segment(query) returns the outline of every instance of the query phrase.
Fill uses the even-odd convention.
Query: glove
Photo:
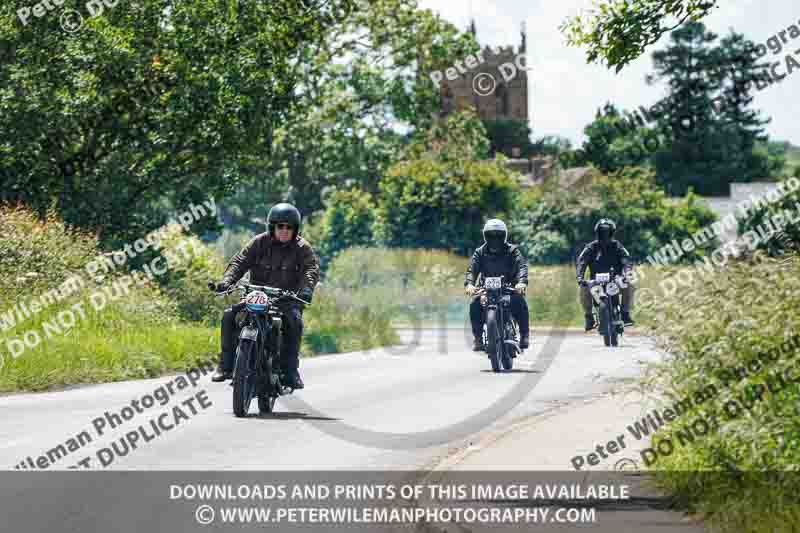
[[[297,293],[297,297],[310,303],[312,301],[313,297],[313,290],[307,287],[302,289]]]
[[[521,295],[525,296],[527,288],[527,285],[523,283],[518,283],[514,288],[515,291]]]
[[[474,285],[470,284],[465,287],[465,291],[468,296],[473,296],[477,290],[477,289]]]
[[[215,292],[221,293],[226,292],[230,290],[230,284],[223,282],[218,283],[210,282],[208,284],[209,289]]]
[[[584,279],[578,279],[578,286],[582,288],[584,288],[588,286],[588,282]]]

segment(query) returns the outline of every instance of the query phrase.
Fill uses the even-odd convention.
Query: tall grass
[[[160,234],[164,252],[184,258],[158,280],[132,286],[127,293],[119,293],[97,312],[91,304],[91,294],[104,287],[109,288],[127,273],[123,267],[102,277],[91,278],[84,270],[85,265],[97,256],[96,240],[91,236],[74,232],[52,215],[43,220],[24,208],[0,208],[0,221],[4,230],[0,235],[0,316],[20,302],[28,303],[34,297],[59,286],[71,275],[76,274],[84,281],[84,287],[0,333],[0,392],[45,390],[66,385],[151,377],[169,371],[190,368],[198,363],[213,360],[219,351],[219,320],[226,305],[233,302],[234,298],[216,298],[205,286],[209,280],[218,279],[224,267],[222,258],[195,238],[184,234],[179,226],[168,227]],[[306,324],[303,348],[304,355],[364,349],[398,341],[387,313],[379,307],[352,304],[324,289],[319,291],[312,306],[305,311]],[[175,251],[179,244],[189,242],[190,257]],[[19,353],[19,343],[27,332],[30,346]],[[37,332],[42,340],[37,344],[29,332]],[[139,259],[156,257],[151,249]],[[84,316],[71,306],[80,303]]]
[[[467,258],[441,251],[368,248],[352,248],[338,255],[330,266],[324,284],[338,291],[339,298],[359,301],[394,317],[394,324],[406,326],[421,324],[462,326],[467,318],[469,300],[464,294],[464,277],[468,262]],[[574,267],[570,265],[548,266],[530,265],[527,299],[532,326],[583,327],[583,313],[579,303]],[[675,268],[640,266],[637,271],[645,274],[637,287],[655,292],[661,279]]]
[[[691,288],[682,289],[673,297],[654,302],[647,316],[661,345],[675,355],[654,369],[649,379],[658,394],[670,398],[683,398],[711,384],[717,388],[719,394],[658,431],[656,439],[675,438],[688,421],[700,418],[719,422],[716,428],[686,445],[677,446],[671,455],[660,458],[653,466],[662,485],[681,497],[691,508],[708,516],[711,524],[722,531],[742,533],[797,531],[800,527],[800,481],[797,470],[800,463],[800,383],[793,381],[769,391],[738,416],[733,416],[724,408],[726,401],[739,400],[754,385],[764,383],[768,374],[789,367],[796,376],[798,351],[785,342],[800,331],[800,259],[793,257],[786,260],[761,259],[735,263]],[[719,369],[733,367],[748,368],[748,376],[727,384],[719,380]],[[759,368],[747,365],[754,357],[778,349],[779,359]],[[783,478],[768,475],[773,472],[787,470],[792,472]]]

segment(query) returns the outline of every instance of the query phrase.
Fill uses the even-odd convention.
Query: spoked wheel
[[[273,412],[277,396],[277,392],[276,387],[280,387],[280,384],[273,382],[277,379],[273,375],[273,357],[269,357],[265,358],[264,365],[264,375],[267,376],[264,380],[263,386],[261,390],[261,394],[258,399],[259,410],[260,414],[269,414]]]
[[[497,314],[497,310],[493,309],[489,309],[487,312],[486,326],[487,330],[487,349],[493,372],[501,372],[500,358],[504,348],[499,344],[503,342],[498,333]]]
[[[504,346],[503,352],[501,360],[504,370],[509,371],[513,369],[513,363],[512,350],[509,346]]]
[[[254,365],[256,352],[256,345],[253,341],[242,339],[239,343],[236,354],[236,359],[233,382],[233,409],[236,417],[245,417],[249,411],[250,404],[255,394],[255,380],[256,378]]]
[[[610,316],[610,309],[605,302],[601,302],[599,306],[599,330],[603,337],[605,346],[612,346],[612,331],[613,333],[613,341],[616,342],[616,332]]]

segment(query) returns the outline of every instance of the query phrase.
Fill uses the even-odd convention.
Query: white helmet
[[[508,232],[506,225],[502,220],[496,219],[489,219],[486,223],[483,229],[483,236],[486,244],[490,251],[494,252],[499,250],[501,244],[507,243]]]

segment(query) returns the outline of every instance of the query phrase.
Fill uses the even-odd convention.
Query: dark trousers
[[[519,325],[520,336],[529,336],[529,311],[525,298],[519,294],[516,293],[511,295],[510,308],[513,317]],[[474,296],[470,304],[470,317],[473,335],[479,339],[482,337],[483,327],[483,309],[481,305],[479,296]]]
[[[299,352],[303,330],[303,321],[301,309],[295,306],[286,306],[282,311],[282,343],[281,347],[282,365],[284,371],[293,371],[299,369]],[[235,316],[245,308],[245,303],[238,303],[224,310],[221,327],[221,363],[223,370],[232,371],[235,361],[235,356],[240,330]]]

